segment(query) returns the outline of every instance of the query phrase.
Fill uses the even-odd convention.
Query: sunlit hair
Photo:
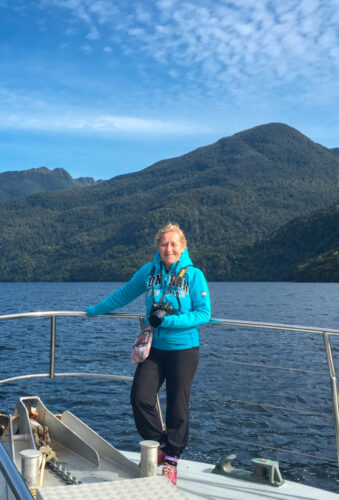
[[[159,248],[161,238],[165,233],[172,232],[177,232],[179,235],[180,242],[183,246],[183,248],[186,248],[187,244],[186,238],[183,232],[178,224],[174,223],[168,223],[166,226],[159,230],[155,238],[157,248]]]

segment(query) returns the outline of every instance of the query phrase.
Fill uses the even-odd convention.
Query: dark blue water
[[[251,458],[259,456],[279,460],[283,477],[339,492],[332,404],[328,371],[322,336],[303,333],[283,332],[231,327],[205,326],[200,328],[201,358],[192,393],[190,414],[191,432],[189,445],[183,458],[215,463],[225,454],[236,453],[236,467],[251,468]],[[315,326],[339,329],[339,284],[257,283],[210,283],[213,317]],[[53,412],[69,409],[117,447],[137,451],[139,438],[135,430],[129,403],[129,383],[85,378],[59,378],[22,381],[0,387],[1,411],[13,411],[19,395],[38,395]],[[56,372],[94,372],[133,375],[134,368],[130,362],[131,346],[140,329],[137,320],[57,318]],[[0,315],[39,310],[61,310],[78,311],[111,293],[119,284],[111,283],[0,283]],[[0,322],[0,378],[29,373],[47,373],[49,369],[49,347],[50,321],[46,319]],[[143,297],[128,306],[123,312],[143,312]],[[339,371],[339,339],[333,337],[332,344],[336,366]],[[279,408],[253,406],[248,402],[256,402],[299,410],[291,413]],[[290,370],[270,370],[271,365],[284,367]],[[262,447],[254,447],[252,443],[260,443]],[[263,448],[270,445],[274,450]]]

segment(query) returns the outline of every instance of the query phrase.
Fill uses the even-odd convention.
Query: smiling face
[[[158,248],[161,258],[164,263],[167,270],[171,267],[171,265],[177,261],[180,257],[185,248],[180,239],[179,233],[175,231],[170,231],[162,234],[160,239]]]

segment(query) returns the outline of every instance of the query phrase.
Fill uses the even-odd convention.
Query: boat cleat
[[[253,471],[250,471],[234,468],[231,461],[236,459],[236,455],[232,454],[224,457],[218,462],[212,472],[218,474],[243,480],[262,483],[278,487],[285,483],[279,469],[279,462],[262,458],[252,458]]]

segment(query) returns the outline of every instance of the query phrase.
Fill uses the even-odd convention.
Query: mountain
[[[178,221],[187,234],[189,249],[195,263],[205,271],[209,280],[237,279],[243,275],[239,266],[239,257],[244,255],[242,248],[250,248],[267,238],[285,224],[295,218],[337,201],[338,197],[338,185],[339,159],[333,151],[313,142],[295,129],[283,124],[275,123],[256,127],[220,140],[214,144],[198,149],[180,157],[161,161],[139,172],[116,177],[91,186],[70,191],[56,191],[8,201],[0,202],[0,221],[2,232],[0,243],[0,281],[65,280],[103,280],[112,281],[125,280],[154,253],[154,235],[158,228],[169,221]]]
[[[339,247],[328,251],[310,260],[304,264],[300,264],[294,274],[295,281],[310,282],[339,282]]]
[[[339,203],[334,203],[327,207],[294,219],[275,232],[271,237],[266,240],[253,245],[242,248],[237,257],[237,261],[232,267],[232,274],[241,280],[276,281],[306,281],[339,282]]]
[[[28,196],[32,194],[63,189],[70,189],[87,186],[94,185],[96,181],[92,178],[88,177],[82,177],[74,180],[67,171],[62,168],[57,168],[52,171],[46,167],[39,168],[20,171],[9,171],[0,173],[0,200],[5,200],[20,197]]]

